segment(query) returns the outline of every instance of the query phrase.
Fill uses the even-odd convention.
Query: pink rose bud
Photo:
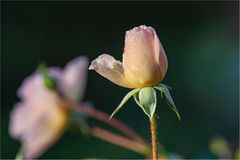
[[[162,81],[166,73],[168,65],[167,58],[163,48],[154,29],[151,27],[149,27],[142,25],[126,32],[125,40],[125,44],[123,58],[123,63],[114,59],[111,55],[104,54],[100,56],[92,62],[89,69],[93,69],[101,75],[118,85],[129,88],[141,88],[155,85]]]

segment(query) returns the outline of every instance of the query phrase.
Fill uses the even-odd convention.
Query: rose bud
[[[126,32],[125,39],[125,44],[123,58],[123,63],[114,59],[112,56],[105,54],[101,55],[90,64],[92,65],[88,68],[94,70],[104,77],[108,79],[114,83],[120,86],[128,88],[142,88],[150,86],[154,86],[163,80],[167,70],[168,64],[166,55],[162,46],[155,31],[152,27],[149,27],[142,25]]]

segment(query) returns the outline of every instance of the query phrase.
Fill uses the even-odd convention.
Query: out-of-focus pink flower
[[[88,64],[89,64],[87,57],[78,57],[68,63],[65,67],[62,74],[62,86],[63,92],[67,98],[68,97],[71,100],[77,101],[82,99],[86,84],[87,79],[86,77]]]
[[[39,156],[55,142],[63,133],[66,127],[68,119],[68,114],[71,106],[68,106],[67,99],[75,102],[77,97],[82,96],[85,87],[87,72],[88,61],[86,57],[80,57],[68,63],[64,70],[57,68],[48,68],[48,74],[50,75],[56,80],[58,89],[63,93],[60,94],[55,90],[48,89],[44,84],[41,75],[37,73],[33,73],[32,75],[25,79],[22,85],[18,91],[18,95],[21,99],[21,102],[16,103],[10,117],[10,126],[9,131],[11,136],[16,139],[19,139],[23,145],[24,155],[25,158],[35,158]]]
[[[112,56],[105,54],[101,55],[91,63],[91,65],[89,69],[93,69],[101,75],[118,85],[129,88],[141,88],[151,86],[153,86],[162,81],[166,73],[168,65],[167,58],[163,48],[154,29],[151,27],[149,27],[142,25],[126,32],[125,40],[125,44],[123,58],[123,63],[114,59]]]

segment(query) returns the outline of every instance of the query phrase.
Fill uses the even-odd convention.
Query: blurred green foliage
[[[20,142],[15,141],[9,137],[8,132],[9,114],[13,106],[18,100],[15,92],[25,77],[31,74],[40,62],[45,62],[51,66],[62,66],[75,57],[81,55],[87,55],[91,60],[104,53],[108,53],[121,60],[123,49],[125,31],[142,24],[150,25],[155,28],[168,57],[169,69],[163,83],[170,85],[173,89],[171,93],[182,117],[180,124],[173,112],[170,111],[163,100],[158,102],[157,111],[159,116],[158,123],[158,138],[168,151],[177,153],[187,158],[213,158],[208,148],[210,139],[216,135],[221,135],[228,140],[232,149],[238,147],[239,137],[239,90],[239,1],[223,2],[110,2],[27,2],[1,2],[1,75],[1,158],[14,158]],[[142,158],[142,156],[109,144],[91,137],[71,133],[67,133],[41,158]],[[84,101],[90,101],[99,109],[111,113],[119,103],[128,90],[115,85],[94,72],[89,72],[88,83]],[[134,101],[130,101],[125,108],[118,113],[117,118],[128,124],[146,138],[150,138],[148,119]]]

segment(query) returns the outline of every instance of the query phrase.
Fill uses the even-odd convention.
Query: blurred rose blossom
[[[57,83],[57,89],[53,90],[46,87],[41,76],[37,71],[23,81],[23,83],[17,92],[19,97],[21,101],[15,104],[14,108],[10,116],[10,123],[9,132],[12,137],[16,139],[20,140],[23,146],[24,154],[24,158],[34,158],[38,157],[52,145],[63,133],[66,128],[68,120],[68,113],[72,106],[68,105],[66,100],[75,101],[80,100],[83,95],[86,83],[88,60],[86,57],[78,57],[67,64],[63,70],[59,68],[53,67],[47,69],[47,73],[55,79]]]

